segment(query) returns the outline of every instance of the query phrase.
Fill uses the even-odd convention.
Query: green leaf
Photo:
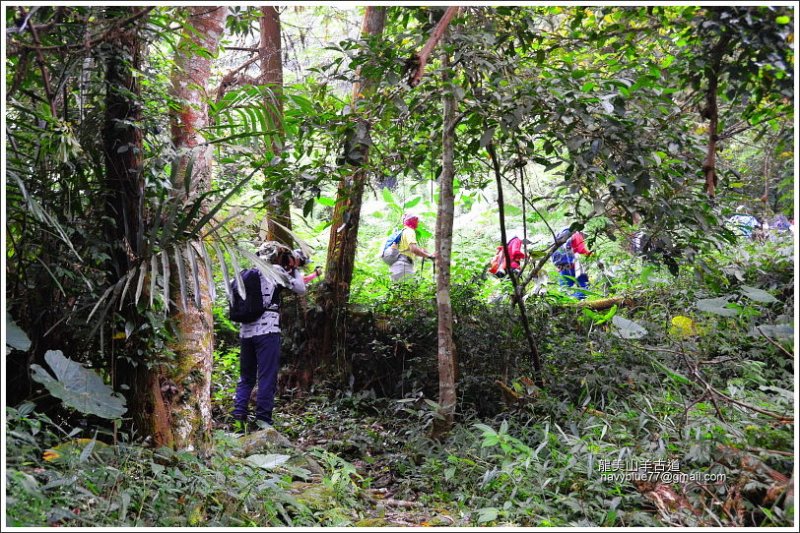
[[[522,214],[522,210],[519,207],[512,205],[509,204],[504,206],[505,215],[508,216],[518,216]]]
[[[616,328],[615,335],[624,339],[638,339],[642,338],[648,334],[647,330],[637,323],[616,315],[612,319],[612,323]]]
[[[733,317],[737,316],[738,310],[727,307],[729,304],[728,296],[715,298],[698,300],[696,306],[698,310],[728,317]]]
[[[31,341],[23,330],[19,328],[8,313],[6,313],[6,343],[7,347],[6,351],[7,355],[10,351],[8,347],[18,350],[27,351],[31,345]]]
[[[491,435],[496,434],[496,431],[492,428],[487,425],[479,423],[474,424],[474,426],[477,429],[481,430],[484,434],[484,435],[491,434]]]
[[[789,24],[791,20],[790,17],[786,16],[780,16],[775,19],[777,24],[783,25],[788,24]]]
[[[255,454],[247,457],[246,460],[255,466],[269,470],[286,463],[291,457],[287,455],[277,454]]]
[[[388,204],[393,205],[397,205],[397,203],[392,192],[388,187],[384,187],[382,190],[382,194],[384,201]]]
[[[304,112],[308,114],[313,114],[314,110],[312,102],[306,98],[302,96],[293,94],[288,97]]]
[[[742,285],[740,289],[742,294],[748,298],[754,301],[761,303],[773,303],[778,301],[773,295],[766,291],[754,287]]]
[[[681,374],[674,371],[667,367],[663,364],[656,360],[652,360],[652,364],[663,371],[675,382],[681,384],[689,385],[693,384],[693,382]]]
[[[422,199],[421,195],[416,197],[403,204],[403,209],[410,209],[416,206]]]
[[[478,512],[478,523],[484,523],[496,520],[499,512],[497,508],[492,507],[480,508]]]
[[[85,414],[93,414],[100,417],[110,419],[120,418],[127,410],[125,406],[125,399],[104,383],[99,374],[64,356],[61,351],[50,350],[45,353],[45,360],[53,371],[55,378],[41,366],[35,364],[31,365],[33,379],[44,385],[53,396],[59,398],[67,405]]]
[[[335,199],[334,199],[327,197],[319,197],[315,199],[318,203],[324,206],[330,207],[334,207],[336,203]]]

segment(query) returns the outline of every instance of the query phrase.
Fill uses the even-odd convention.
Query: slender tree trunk
[[[190,298],[175,297],[174,309],[170,314],[177,331],[177,337],[170,347],[174,353],[174,360],[155,369],[158,374],[157,383],[153,383],[154,391],[159,398],[157,412],[168,420],[169,433],[156,444],[173,446],[179,449],[206,449],[210,439],[211,419],[210,394],[213,342],[213,321],[208,278],[206,268],[199,270],[200,294]],[[177,197],[189,200],[208,191],[211,183],[212,152],[201,133],[208,124],[207,90],[213,58],[217,53],[220,40],[223,36],[227,7],[202,6],[188,8],[189,15],[177,51],[172,79],[172,93],[182,107],[171,117],[173,141],[179,154],[177,175],[179,183],[174,185]],[[187,246],[182,246],[175,258],[186,261]],[[174,263],[171,268],[172,276],[170,283],[174,284],[179,265]],[[188,191],[183,185],[185,174],[190,171]],[[202,243],[190,243],[198,250]],[[176,295],[180,294],[177,289],[170,292]],[[195,304],[195,298],[200,299],[200,305]]]
[[[282,155],[285,138],[283,119],[283,75],[280,14],[276,6],[262,6],[260,21],[261,30],[259,51],[260,57],[260,75],[259,84],[268,87],[272,93],[266,96],[264,103],[267,113],[271,120],[272,135],[270,140],[271,158]],[[291,207],[291,183],[282,183],[275,187],[269,200],[270,210],[268,221],[267,239],[278,241],[292,248],[290,207]]]
[[[507,274],[511,282],[513,291],[513,303],[518,306],[521,321],[531,355],[531,360],[535,375],[535,381],[537,385],[542,386],[543,382],[540,357],[530,326],[522,293],[517,276],[512,269],[508,267]],[[501,242],[504,252],[506,265],[511,265],[511,260],[508,249],[504,210],[504,202],[501,169],[493,144],[487,144],[487,150],[490,156],[495,176],[498,193],[498,211],[501,233]],[[536,268],[540,270],[542,262],[548,258],[543,258]],[[554,247],[547,252],[552,254]]]
[[[456,101],[450,80],[448,52],[443,52],[442,57],[444,92],[443,100],[442,171],[439,178],[439,200],[436,229],[436,239],[439,268],[437,278],[438,344],[439,396],[439,414],[443,417],[435,421],[433,433],[437,438],[451,429],[453,423],[456,401],[456,356],[453,338],[453,315],[450,296],[450,272],[454,210],[454,192],[453,188],[454,172],[455,118]]]
[[[714,198],[718,179],[716,173],[716,156],[719,120],[717,97],[721,62],[730,38],[724,34],[711,52],[710,64],[706,71],[708,82],[705,107],[702,114],[704,118],[709,119],[709,137],[706,158],[703,165],[703,171],[705,176],[706,192],[710,198]]]
[[[323,310],[317,317],[313,338],[309,341],[305,362],[305,380],[311,380],[311,374],[318,364],[331,362],[343,342],[343,324],[352,280],[363,194],[367,173],[363,167],[368,157],[368,146],[364,146],[363,160],[350,175],[340,181],[333,215],[328,249],[324,290],[319,291],[318,304]],[[362,75],[359,68],[358,80],[353,86],[352,103],[354,128],[368,131],[368,121],[360,113],[359,106],[374,90],[377,81]],[[381,35],[385,24],[386,7],[367,6],[365,12],[361,32],[365,39]]]

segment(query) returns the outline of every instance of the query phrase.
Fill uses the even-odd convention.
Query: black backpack
[[[242,270],[241,275],[245,290],[245,298],[242,298],[236,286],[236,280],[232,281],[231,285],[232,301],[229,308],[229,319],[235,322],[246,323],[252,323],[259,319],[264,312],[268,310],[278,311],[280,303],[280,285],[276,285],[272,295],[272,299],[268,307],[264,307],[261,285],[261,277],[260,272],[255,268]]]

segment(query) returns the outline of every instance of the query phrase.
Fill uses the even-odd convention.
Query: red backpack
[[[497,251],[490,263],[489,272],[490,273],[498,277],[504,277],[506,273],[506,257],[502,245],[497,247]],[[513,237],[507,244],[508,252],[512,261],[512,265],[520,259],[520,256],[524,257],[524,254],[521,252],[522,242],[518,237]]]

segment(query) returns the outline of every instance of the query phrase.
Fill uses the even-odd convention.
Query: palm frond
[[[54,216],[41,206],[37,200],[33,196],[29,194],[21,178],[12,172],[7,172],[7,175],[14,179],[26,203],[27,209],[37,220],[52,229],[67,246],[81,263],[83,260],[63,228]]]
[[[160,252],[161,258],[163,279],[163,290],[164,312],[166,314],[168,313],[170,304],[170,285],[169,281],[170,277],[170,261],[166,251],[167,250]]]
[[[150,258],[151,269],[150,270],[150,280],[149,303],[149,307],[152,308],[154,303],[154,298],[156,291],[156,285],[158,277],[157,260],[157,255],[153,254]]]
[[[185,266],[180,247],[176,246],[173,251],[176,269],[178,273],[179,285],[182,309],[187,309],[188,305],[187,298],[187,294]],[[168,285],[168,279],[166,281]]]
[[[206,272],[211,302],[216,301],[216,289],[214,281],[211,257],[208,251],[207,246],[204,241],[200,241],[199,246],[202,259]]]
[[[138,303],[143,291],[145,278],[146,278],[148,262],[142,262],[139,267],[139,275],[134,302],[135,304],[139,304]]]
[[[241,274],[241,269],[236,254],[232,252],[231,248],[225,244],[225,247],[231,260],[233,267],[236,284],[237,291],[239,292],[240,297],[245,298],[245,290],[244,285]]]
[[[233,296],[230,291],[231,283],[230,277],[224,255],[218,243],[216,242],[211,242],[214,249],[221,267],[221,271],[223,276],[224,286],[226,293],[228,301],[232,301]]]
[[[201,308],[202,303],[201,299],[202,293],[198,266],[197,261],[199,254],[195,247],[193,242],[188,242],[186,249],[186,253],[189,259],[190,266],[194,285],[194,291],[193,289],[195,304],[197,308]]]

